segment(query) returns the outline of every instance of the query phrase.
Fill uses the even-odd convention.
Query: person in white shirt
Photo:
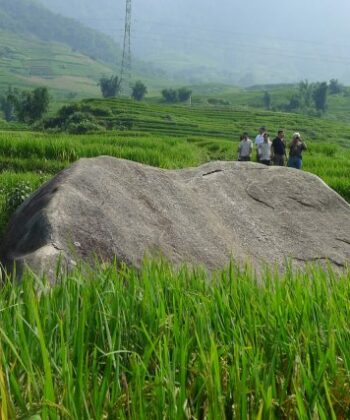
[[[262,126],[259,130],[259,134],[256,136],[255,140],[255,144],[257,152],[256,158],[257,162],[260,162],[259,158],[258,149],[260,144],[264,142],[264,133],[266,132],[266,128]]]
[[[268,133],[265,132],[263,135],[263,142],[258,145],[258,149],[257,151],[259,158],[259,162],[262,164],[266,165],[270,165],[271,161],[271,148],[272,142],[270,141]]]
[[[253,148],[253,144],[252,140],[248,137],[248,133],[245,132],[241,137],[241,140],[238,149],[238,160],[241,161],[250,161],[251,159],[251,155]]]

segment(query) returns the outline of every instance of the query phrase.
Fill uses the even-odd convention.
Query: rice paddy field
[[[165,261],[146,261],[140,272],[114,263],[87,267],[83,265],[63,278],[56,287],[48,287],[46,280],[27,272],[19,285],[9,275],[3,274],[0,304],[0,417],[6,419],[272,419],[346,419],[350,417],[350,272],[336,273],[311,266],[304,272],[295,273],[287,269],[283,276],[270,267],[259,282],[250,267],[238,267],[233,261],[210,279],[204,270],[185,267],[173,268]],[[309,148],[304,155],[304,169],[318,175],[350,202],[350,124],[296,115],[243,109],[239,107],[181,106],[166,106],[120,100],[88,100],[83,103],[112,111],[107,119],[132,121],[132,130],[106,131],[82,135],[29,131],[17,126],[0,122],[0,228],[2,233],[14,208],[10,199],[17,193],[19,202],[29,192],[81,157],[108,155],[129,159],[164,168],[193,167],[214,159],[236,160],[239,135],[247,130],[253,138],[261,125],[265,125],[273,137],[279,128],[284,129],[289,140],[294,131],[300,131]]]

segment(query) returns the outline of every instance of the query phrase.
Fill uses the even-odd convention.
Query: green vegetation
[[[108,77],[120,69],[121,49],[110,37],[86,27],[73,20],[53,13],[47,10],[36,1],[30,0],[0,0],[0,95],[5,93],[10,85],[14,88],[25,89],[46,85],[56,100],[70,101],[76,98],[99,96],[98,82],[102,76]],[[159,85],[164,77],[164,72],[158,70],[152,66],[134,58],[132,67],[135,72],[135,78],[142,77],[148,83],[149,79],[155,84]]]
[[[132,87],[132,95],[131,93],[132,98],[138,101],[140,101],[144,98],[148,91],[146,85],[141,81],[137,81]]]
[[[112,70],[109,66],[81,54],[62,44],[45,42],[32,37],[0,31],[1,42],[0,53],[0,93],[5,93],[10,85],[20,89],[25,89],[45,86],[49,88],[51,94],[57,99],[71,100],[76,97],[99,96],[98,79],[104,74],[111,74]]]
[[[117,56],[121,56],[121,51],[117,45],[110,37],[86,27],[74,20],[53,13],[38,3],[33,1],[19,0],[0,0],[0,11],[1,15],[0,24],[0,30],[6,31],[11,33],[29,35],[34,36],[43,41],[56,42],[64,44],[81,53],[94,59],[98,59],[114,65],[117,61]]]
[[[47,87],[39,87],[31,91],[20,91],[17,89],[11,89],[11,86],[4,96],[0,98],[0,108],[3,112],[6,121],[11,121],[14,119],[24,123],[32,123],[42,118],[43,114],[47,112],[49,104],[49,95]]]
[[[161,93],[162,93],[163,100],[168,103],[185,102],[189,100],[192,94],[191,90],[185,87],[183,87],[176,90],[171,88],[167,89],[163,89]]]
[[[27,274],[19,287],[6,282],[0,293],[0,393],[2,418],[16,418],[39,415],[43,418],[126,418],[139,419],[162,418],[176,419],[197,418],[221,419],[228,418],[348,418],[350,414],[349,351],[349,314],[350,273],[338,275],[311,267],[306,273],[291,274],[288,270],[284,276],[268,270],[259,284],[250,268],[240,269],[233,264],[210,281],[200,269],[193,271],[185,267],[175,270],[164,263],[145,263],[140,272],[114,265],[97,265],[94,269],[80,268],[64,278],[56,288],[48,289],[46,284]]]
[[[100,79],[99,84],[103,98],[110,98],[115,97],[119,94],[121,87],[121,80],[117,75],[113,76],[113,74],[110,78],[106,77],[105,76]]]
[[[349,317],[350,273],[335,273],[310,266],[304,273],[292,273],[289,269],[282,275],[270,267],[258,281],[250,267],[237,267],[235,263],[210,278],[201,268],[171,267],[164,261],[146,262],[139,272],[113,263],[79,267],[51,289],[45,281],[27,272],[21,285],[13,285],[13,280],[4,278],[0,296],[0,408],[1,418],[97,418],[127,418],[138,419],[161,418],[320,418],[348,418],[350,414],[350,362],[348,321]],[[283,127],[289,139],[294,131],[300,131],[309,147],[304,160],[304,168],[320,176],[350,202],[350,124],[297,114],[267,111],[236,106],[203,104],[195,106],[156,104],[123,99],[93,99],[61,107],[56,115],[43,122],[44,132],[23,131],[26,127],[16,122],[0,122],[0,232],[4,229],[10,215],[32,190],[81,157],[108,155],[132,160],[163,168],[184,168],[217,159],[236,160],[239,135],[245,130],[253,137],[260,126],[265,125],[272,134]],[[85,129],[91,133],[73,135]]]
[[[237,147],[240,134],[246,130],[253,137],[261,125],[266,126],[272,137],[281,127],[285,130],[288,140],[294,131],[300,131],[309,148],[304,160],[304,169],[316,174],[350,202],[350,125],[313,117],[308,117],[298,114],[252,110],[222,106],[191,106],[158,105],[123,99],[87,100],[61,108],[57,115],[42,122],[47,133],[35,133],[7,131],[0,132],[0,160],[2,192],[0,194],[0,207],[5,205],[7,191],[20,181],[28,182],[36,186],[79,158],[106,155],[129,159],[164,168],[179,168],[198,165],[210,160],[232,160],[237,158]],[[0,227],[7,223],[7,212],[0,212],[1,216]],[[78,136],[72,134],[87,133]],[[60,133],[53,134],[52,130]]]
[[[314,89],[319,89],[319,93],[326,93],[324,89],[325,85],[321,83],[311,83],[304,81],[297,84],[263,85],[253,86],[245,89],[223,84],[217,84],[195,85],[189,86],[193,91],[193,103],[198,105],[206,103],[214,105],[229,105],[257,109],[262,109],[275,111],[299,113],[321,117],[327,119],[337,120],[341,122],[350,122],[350,92],[349,88],[342,85],[335,79],[331,79],[328,84],[327,96],[322,99],[326,101],[318,104],[325,108],[317,110],[314,95]]]

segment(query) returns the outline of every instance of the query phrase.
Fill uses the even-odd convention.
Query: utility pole
[[[122,57],[121,70],[120,81],[121,91],[123,91],[125,87],[125,83],[130,85],[131,77],[131,13],[132,9],[131,4],[131,0],[126,0],[125,26],[124,34],[123,51]]]

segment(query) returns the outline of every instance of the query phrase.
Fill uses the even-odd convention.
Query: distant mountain
[[[46,85],[56,98],[83,97],[100,95],[98,84],[99,78],[120,72],[121,50],[117,43],[109,36],[89,28],[75,20],[60,15],[50,11],[35,0],[0,0],[0,95],[9,85],[22,88]],[[134,77],[140,78],[150,86],[158,85],[166,75],[148,63],[135,59],[133,61]]]
[[[139,58],[146,60],[163,69],[176,80],[186,80],[191,83],[217,81],[238,84],[245,86],[257,84],[293,82],[305,79],[314,80],[328,80],[335,77],[343,82],[350,83],[349,61],[350,46],[347,40],[350,35],[350,27],[347,22],[350,11],[350,2],[346,0],[339,0],[336,5],[333,0],[323,0],[315,3],[302,0],[296,0],[292,2],[249,0],[244,2],[228,0],[132,0],[132,49]],[[84,24],[108,34],[117,42],[121,43],[123,35],[125,0],[38,0],[52,10],[77,19]]]
[[[35,36],[41,40],[48,42],[58,42],[66,44],[75,50],[94,59],[98,59],[111,64],[116,64],[120,61],[121,53],[119,46],[107,35],[98,32],[85,26],[73,19],[61,16],[50,11],[38,3],[32,0],[0,0],[0,30],[18,34]]]

